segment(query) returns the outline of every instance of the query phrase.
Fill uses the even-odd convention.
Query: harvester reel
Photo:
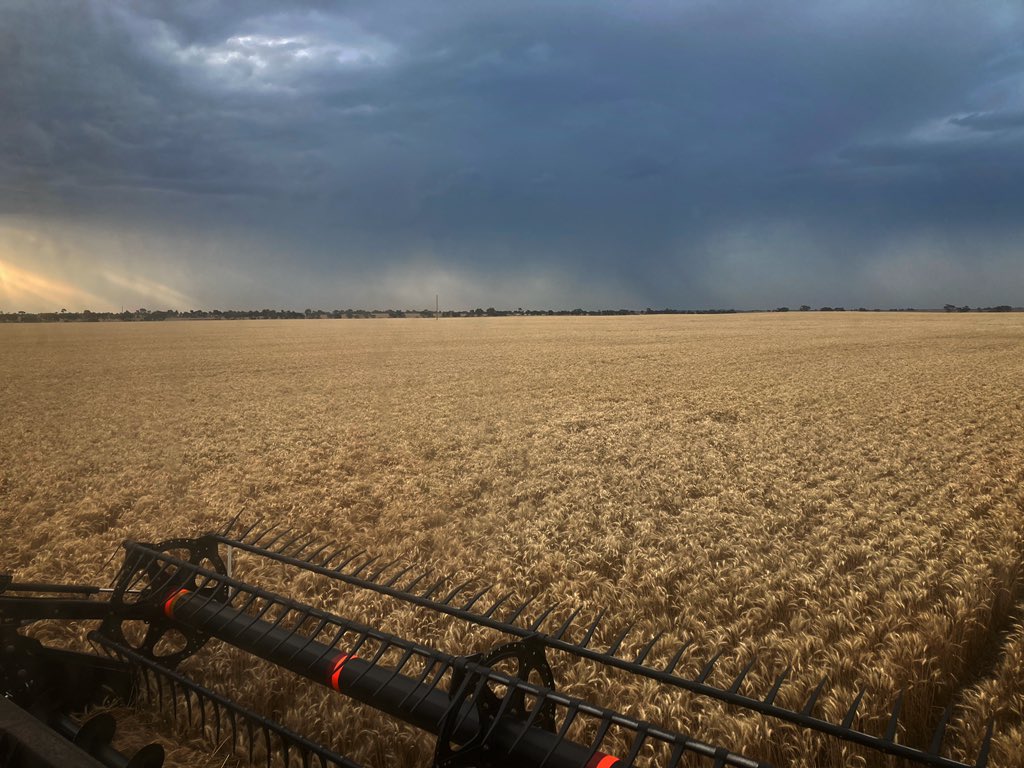
[[[546,658],[544,646],[538,642],[529,639],[521,641],[511,642],[497,647],[483,657],[481,663],[486,666],[502,670],[521,680],[532,682],[546,689],[555,690],[555,683],[553,673]],[[536,726],[552,732],[555,730],[555,717],[553,705],[548,702],[543,705],[534,720]],[[510,714],[516,718],[525,720],[532,713],[527,708],[524,690],[515,690],[510,707]],[[502,664],[509,661],[515,661],[515,670],[510,670]]]
[[[494,719],[501,715],[523,722],[530,720],[532,726],[554,734],[556,726],[554,705],[549,700],[537,705],[540,709],[536,713],[527,707],[526,692],[521,689],[513,690],[503,713],[501,700],[496,692],[477,675],[457,669],[453,675],[451,687],[453,699],[448,715],[441,727],[435,747],[434,765],[438,768],[488,768],[493,765],[503,765],[489,756],[485,732]],[[545,689],[554,690],[555,684],[553,673],[547,661],[543,644],[528,638],[498,646],[488,653],[467,657],[467,661],[504,672],[520,680],[532,682]],[[452,743],[457,722],[467,703],[476,709],[481,728],[474,738],[458,747]]]
[[[219,581],[213,589],[204,589],[197,583],[195,573],[151,558],[142,558],[129,554],[117,579],[111,598],[115,610],[102,623],[99,632],[111,640],[151,660],[172,668],[197,652],[208,641],[208,635],[195,629],[184,631],[162,611],[147,611],[144,619],[124,619],[132,614],[131,607],[156,603],[162,607],[166,600],[181,590],[202,591],[213,600],[221,602],[227,598],[227,587]],[[227,568],[217,549],[217,543],[206,538],[190,539],[178,538],[145,547],[173,556],[194,566],[227,575]],[[144,621],[144,632],[137,624]]]

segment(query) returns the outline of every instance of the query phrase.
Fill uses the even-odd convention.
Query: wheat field
[[[877,732],[896,692],[907,689],[904,738],[918,740],[948,700],[958,701],[947,753],[973,759],[987,719],[997,718],[992,765],[1024,767],[1022,563],[1024,540],[1024,314],[789,313],[757,315],[353,321],[190,322],[0,326],[0,569],[23,579],[108,582],[117,565],[109,559],[124,538],[155,541],[216,528],[233,516],[289,523],[324,538],[435,567],[456,581],[475,576],[558,607],[555,616],[608,610],[607,637],[635,621],[634,648],[657,632],[666,632],[654,655],[693,639],[682,668],[692,670],[724,648],[713,682],[724,684],[756,653],[745,690],[765,692],[781,668],[795,670],[779,701],[796,708],[823,675],[830,677],[820,711],[837,722],[861,687],[867,688],[864,725]],[[786,726],[566,659],[551,658],[562,689],[781,766],[879,765],[879,760]],[[247,662],[213,642],[186,665],[188,671],[265,708],[370,765],[424,765],[432,742],[423,735],[295,684],[285,673],[237,674]],[[458,654],[487,647],[496,638],[366,594],[328,594],[319,585],[253,562],[242,573],[264,585]],[[171,764],[196,764],[188,749],[172,754]],[[57,642],[68,639],[60,626],[37,630]]]

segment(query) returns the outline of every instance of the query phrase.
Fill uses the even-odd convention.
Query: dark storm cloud
[[[116,232],[132,231],[140,248],[113,247],[112,270],[173,283],[185,296],[220,305],[401,303],[438,289],[470,304],[705,305],[759,306],[805,302],[857,304],[946,302],[1021,303],[1024,274],[1010,254],[1024,218],[1024,66],[1022,13],[1016,3],[847,2],[535,3],[152,2],[5,3],[0,14],[0,212],[49,233],[65,252],[63,273],[81,280],[105,255],[94,252]]]

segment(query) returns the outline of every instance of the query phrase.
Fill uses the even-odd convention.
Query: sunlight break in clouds
[[[75,310],[92,307],[103,308],[107,306],[108,302],[86,291],[61,281],[15,265],[0,259],[0,310],[7,312],[20,310],[50,312],[58,311],[63,308]]]
[[[197,302],[183,293],[167,285],[145,277],[137,275],[120,274],[108,271],[102,275],[105,279],[139,299],[148,300],[155,309],[188,309],[198,306]]]

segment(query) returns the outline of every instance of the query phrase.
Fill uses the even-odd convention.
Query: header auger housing
[[[91,706],[110,701],[154,706],[172,714],[178,722],[224,741],[251,761],[268,764],[353,768],[357,763],[344,755],[345,745],[322,744],[184,675],[177,666],[208,644],[225,643],[335,693],[339,708],[352,699],[435,736],[432,765],[441,768],[524,766],[551,768],[623,768],[638,765],[756,768],[767,764],[661,725],[645,722],[560,692],[548,653],[556,652],[818,732],[912,764],[948,768],[985,768],[992,734],[991,724],[974,764],[942,755],[943,739],[952,711],[947,708],[927,748],[906,745],[897,739],[903,697],[898,697],[884,733],[874,735],[854,728],[862,691],[839,723],[818,716],[814,708],[827,683],[824,679],[798,711],[777,704],[789,671],[779,674],[770,690],[756,694],[743,689],[754,660],[725,688],[708,681],[720,655],[713,657],[695,677],[676,671],[687,646],[656,666],[647,661],[660,636],[646,640],[634,657],[619,654],[632,628],[622,629],[606,649],[593,646],[602,617],[577,625],[579,610],[553,627],[552,608],[537,612],[532,600],[517,605],[480,584],[451,585],[448,580],[366,554],[323,546],[311,536],[276,528],[239,528],[235,522],[219,533],[152,544],[126,541],[124,562],[112,588],[15,582],[6,576],[0,584],[0,764],[18,766],[159,768],[164,750],[153,744],[127,757],[110,746],[115,724],[108,713],[77,720]],[[232,557],[261,558],[289,569],[378,594],[500,633],[506,639],[487,653],[456,656],[267,590],[231,576]],[[22,628],[43,619],[100,622],[89,635],[97,654],[52,649],[21,633]]]

